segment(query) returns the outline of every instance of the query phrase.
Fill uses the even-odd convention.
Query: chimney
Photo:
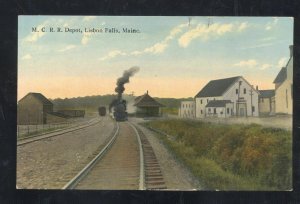
[[[148,96],[148,89],[146,93]]]
[[[289,46],[290,52],[290,57],[294,56],[293,55],[293,45],[291,45]]]
[[[256,85],[256,89],[258,92],[258,85]]]

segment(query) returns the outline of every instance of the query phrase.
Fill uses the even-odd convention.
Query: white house
[[[179,111],[178,113],[179,117],[186,118],[194,118],[195,116],[195,102],[193,101],[182,101],[180,106]]]
[[[292,108],[293,102],[293,47],[291,44],[290,49],[290,57],[288,62],[287,63],[286,67],[282,67],[282,68],[276,77],[273,83],[275,84],[275,112],[278,113],[292,114],[293,110],[293,106]]]
[[[259,92],[251,85],[241,76],[234,77],[215,80],[210,81],[195,97],[196,111],[196,118],[213,117],[223,117],[238,116],[242,117],[249,116],[259,116],[258,103],[258,98]]]

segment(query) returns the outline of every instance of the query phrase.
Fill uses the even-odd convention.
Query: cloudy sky
[[[282,66],[285,66],[289,56],[289,45],[293,44],[293,19],[289,17],[160,17],[108,17],[100,16],[96,17],[88,16],[19,16],[18,45],[18,100],[29,92],[40,92],[48,98],[66,98],[91,95],[113,94],[117,78],[121,76],[124,70],[134,66],[139,66],[140,70],[125,87],[125,93],[133,93],[138,96],[149,90],[150,95],[160,97],[193,97],[210,80],[236,76],[242,76],[254,86],[258,85],[260,89],[274,89],[273,81]],[[139,33],[124,33],[123,28],[139,29]],[[86,32],[84,30],[93,28],[104,31],[96,33]],[[104,30],[116,28],[121,33],[109,33]],[[67,28],[80,30],[83,32],[65,32]],[[60,27],[63,32],[49,32],[51,27],[56,31]],[[35,27],[39,32],[32,32]],[[41,32],[43,27],[46,32]]]

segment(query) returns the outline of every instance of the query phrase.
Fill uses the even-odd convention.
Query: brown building
[[[18,123],[19,125],[38,124],[46,124],[47,122],[47,113],[52,113],[53,111],[53,103],[40,93],[34,93],[30,92],[25,96],[21,99],[19,100],[18,105],[18,116],[17,114],[18,119]]]
[[[164,107],[165,106],[161,104],[151,97],[148,93],[148,90],[147,93],[141,96],[138,96],[135,100],[134,106],[136,106],[136,116],[149,117],[155,117],[160,116],[162,115],[161,108],[162,107]]]

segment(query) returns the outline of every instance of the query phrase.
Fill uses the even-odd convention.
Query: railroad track
[[[149,142],[142,131],[138,127],[131,123],[127,122],[120,123],[116,123],[116,129],[114,135],[108,143],[95,157],[89,164],[85,167],[69,182],[62,189],[96,189],[133,190],[140,189],[138,190],[151,189],[165,189],[166,187],[161,170],[153,150]]]
[[[33,136],[24,138],[25,139],[19,139],[17,142],[17,146],[19,146],[34,142],[40,140],[46,139],[48,138],[57,136],[72,132],[80,130],[94,125],[97,124],[103,120],[104,119],[97,119],[90,121],[86,124],[75,127],[66,128],[64,129],[51,132],[40,135]]]

